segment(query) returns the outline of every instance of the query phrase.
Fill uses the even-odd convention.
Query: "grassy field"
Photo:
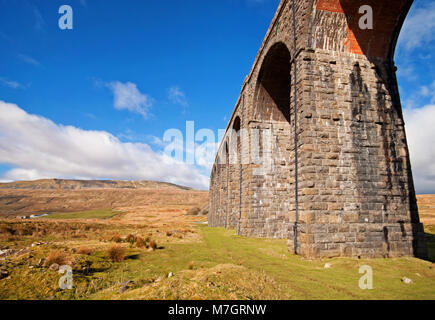
[[[215,229],[196,224],[189,229],[176,231],[174,235],[161,230],[154,230],[150,235],[159,243],[157,251],[149,251],[125,242],[120,243],[126,250],[126,259],[118,264],[107,260],[105,250],[114,243],[104,239],[116,230],[109,224],[91,224],[88,231],[96,236],[74,239],[65,235],[66,241],[60,241],[61,233],[52,236],[50,245],[33,248],[28,255],[13,261],[11,267],[11,276],[0,281],[0,299],[220,299],[425,299],[435,299],[435,268],[431,262],[412,258],[361,260],[340,258],[336,259],[308,261],[287,252],[285,240],[248,239],[236,236],[233,230]],[[29,268],[54,248],[63,249],[74,268],[74,290],[61,291],[57,285],[59,274],[46,268]],[[374,290],[362,290],[358,287],[359,269],[363,265],[370,265],[374,271]],[[77,249],[84,245],[93,250],[90,255],[77,254]],[[148,226],[136,229],[135,233],[150,236]],[[126,235],[133,230],[128,225],[115,229]],[[127,291],[121,294],[119,290],[125,281],[132,281]],[[400,281],[404,276],[412,279],[413,283],[408,285]],[[86,263],[90,263],[89,273],[83,273],[82,268]],[[85,228],[79,224],[72,224],[70,229]],[[325,262],[333,266],[329,269],[324,268]],[[183,237],[173,237],[179,233]]]
[[[157,190],[119,191],[108,190],[100,193],[71,192],[68,207],[73,208],[77,199],[84,205],[89,197],[99,196],[102,204],[117,195],[119,205],[114,205],[112,209],[75,210],[71,213],[54,214],[44,219],[27,220],[7,219],[0,220],[0,299],[58,299],[62,300],[79,299],[242,299],[422,299],[435,300],[435,224],[433,218],[435,206],[431,196],[419,197],[422,221],[425,225],[429,251],[429,261],[411,258],[362,260],[343,258],[323,260],[305,260],[288,252],[285,240],[252,239],[236,236],[235,231],[206,227],[207,217],[188,215],[193,207],[203,207],[207,200],[207,193],[192,191]],[[70,265],[73,269],[73,290],[60,290],[58,282],[62,275],[51,268],[54,262],[60,265]],[[359,285],[359,268],[364,265],[372,266],[374,274],[374,290],[360,290]],[[56,208],[69,193],[63,191],[57,194],[33,191],[35,203],[44,203],[45,199],[54,199]],[[404,276],[412,280],[411,284],[402,283]],[[38,204],[41,210],[47,206]],[[326,263],[330,264],[330,268],[325,268]]]
[[[54,213],[44,217],[41,219],[109,219],[114,217],[121,213],[122,212],[111,210],[113,209],[100,209],[98,210],[91,210],[78,212],[64,213]]]

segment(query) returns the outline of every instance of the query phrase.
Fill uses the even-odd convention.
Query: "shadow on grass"
[[[428,257],[426,260],[430,262],[435,263],[435,235],[430,233],[425,233],[425,239],[427,247]]]
[[[125,257],[125,260],[139,260],[141,255],[139,254],[131,254],[133,255],[129,255]]]

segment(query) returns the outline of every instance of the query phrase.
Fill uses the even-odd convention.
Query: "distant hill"
[[[188,190],[192,190],[191,188],[163,182],[147,181],[123,181],[101,180],[75,180],[53,179],[42,179],[44,180],[26,181],[20,181],[8,183],[0,183],[0,189],[36,190],[73,190],[96,189],[165,189]]]

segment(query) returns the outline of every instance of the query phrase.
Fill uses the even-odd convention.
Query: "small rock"
[[[46,259],[45,258],[41,258],[38,262],[37,267],[42,267],[45,263]]]
[[[406,277],[404,277],[400,280],[404,283],[407,284],[411,284],[414,282],[412,280]]]
[[[0,279],[6,278],[9,274],[10,273],[6,270],[0,270]]]
[[[127,291],[129,288],[128,286],[122,286],[120,290],[119,289],[119,294],[121,294]]]
[[[168,275],[168,279],[169,278],[173,277],[173,273],[171,271]]]
[[[59,265],[56,263],[52,264],[49,268],[49,270],[54,271],[58,271],[59,269]]]
[[[324,267],[325,269],[329,269],[332,268],[332,264],[330,263],[326,263]]]
[[[121,286],[129,286],[135,283],[133,282],[135,281],[130,280],[122,283],[121,282]]]

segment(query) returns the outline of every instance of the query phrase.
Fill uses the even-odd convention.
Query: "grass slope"
[[[343,258],[310,261],[291,254],[286,250],[286,240],[250,239],[236,236],[234,232],[219,228],[215,229],[202,225],[195,225],[180,239],[144,225],[138,226],[103,224],[85,224],[50,221],[40,221],[38,225],[41,240],[50,240],[50,244],[32,248],[26,255],[4,261],[10,272],[10,276],[0,280],[0,299],[116,299],[299,299],[435,299],[435,267],[431,262],[410,258],[362,260]],[[152,252],[121,242],[128,255],[122,263],[111,263],[104,253],[114,243],[106,240],[115,231],[124,236],[132,232],[145,236],[152,233],[152,238],[157,240],[160,249]],[[54,248],[64,250],[74,269],[74,289],[62,291],[58,287],[59,273],[43,268],[33,268],[39,259],[47,256],[48,252]],[[361,275],[358,268],[363,265],[372,266],[374,273],[374,290],[361,290],[358,285]],[[86,246],[94,250],[90,256],[77,254],[76,248]],[[124,281],[133,281],[129,289],[121,295],[120,290]],[[26,241],[33,238],[31,229],[20,231]],[[413,284],[407,285],[400,281],[405,276],[413,280]],[[82,273],[82,265],[90,263],[89,273]],[[16,223],[2,227],[9,228],[23,226]],[[332,263],[332,268],[324,269],[325,262]],[[12,235],[13,240],[22,238]],[[168,273],[173,273],[173,277],[168,278]]]
[[[118,287],[110,288],[93,296],[98,299],[376,299],[435,299],[435,270],[430,262],[412,258],[361,260],[339,258],[321,261],[307,261],[288,253],[284,240],[249,239],[236,236],[233,231],[203,227],[200,227],[203,239],[193,245],[184,243],[168,244],[166,248],[153,253],[142,253],[139,259],[126,263],[123,267],[123,279],[141,280],[140,274],[146,269],[149,279],[143,287],[118,295]],[[374,271],[374,289],[363,291],[358,286],[360,276],[359,267],[363,265],[370,265]],[[402,284],[401,279],[405,276],[413,279],[414,283],[410,285]],[[331,269],[324,269],[325,261],[333,264]],[[190,261],[194,262],[194,270],[187,270]],[[165,278],[171,271],[176,275],[171,278]],[[158,278],[163,280],[156,282],[150,280]]]
[[[111,210],[113,209],[99,209],[97,210],[93,210],[77,212],[65,213],[56,213],[43,217],[43,219],[108,219],[112,218],[121,213],[122,212]]]

